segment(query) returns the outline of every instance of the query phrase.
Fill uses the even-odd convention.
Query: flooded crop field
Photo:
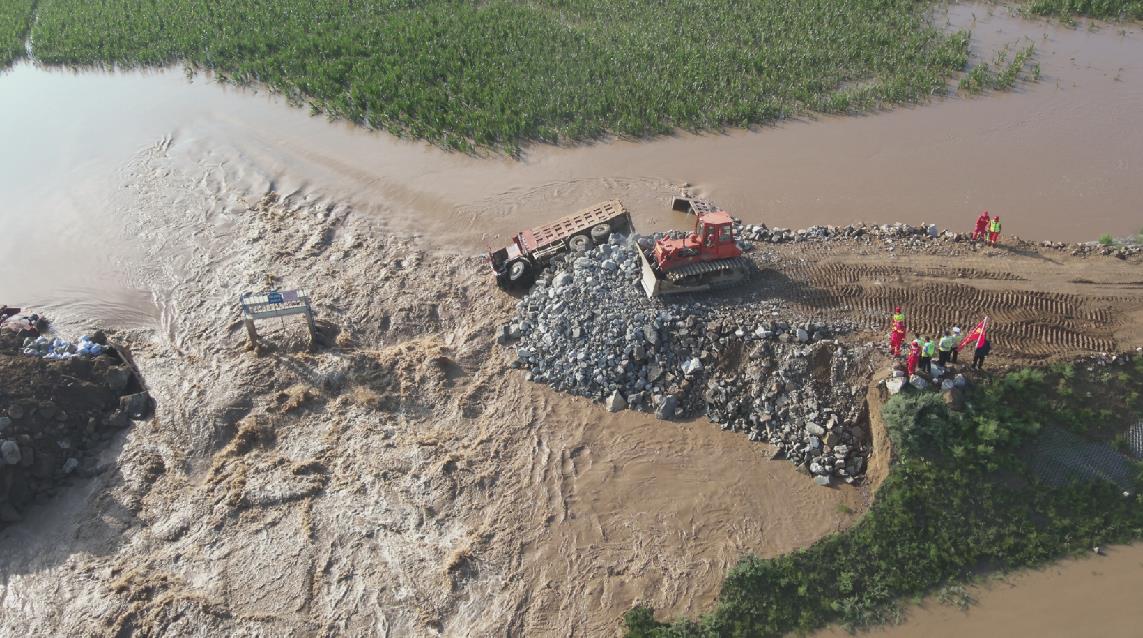
[[[1003,215],[1005,244],[981,248],[963,241],[845,238],[819,242],[757,243],[750,256],[762,274],[741,297],[752,304],[738,320],[845,323],[853,331],[816,345],[873,354],[829,379],[861,402],[890,360],[881,353],[885,318],[895,304],[907,305],[913,329],[934,332],[993,316],[995,360],[1005,366],[1038,365],[1143,348],[1143,263],[1076,248],[1076,243],[1143,233],[1143,127],[1143,29],[1134,24],[1024,18],[1003,5],[953,4],[934,7],[932,23],[947,33],[968,29],[972,64],[1033,45],[1039,79],[976,95],[937,89],[929,102],[854,115],[802,116],[745,129],[522,146],[517,157],[487,149],[465,154],[310,113],[265,88],[238,87],[177,67],[126,70],[68,69],[22,60],[0,74],[0,253],[5,256],[0,301],[45,313],[57,334],[77,336],[99,327],[128,348],[154,402],[154,416],[115,433],[105,450],[83,458],[68,484],[0,530],[0,634],[34,626],[33,635],[213,635],[613,635],[633,604],[651,605],[658,619],[697,618],[715,608],[727,574],[743,556],[780,557],[859,524],[890,466],[889,452],[865,412],[848,423],[868,455],[869,477],[823,488],[764,444],[692,413],[673,422],[560,392],[525,375],[514,347],[496,341],[519,311],[518,298],[495,289],[482,256],[522,230],[607,199],[621,199],[641,234],[694,224],[668,205],[682,187],[716,202],[745,223],[792,229],[901,222],[967,234],[981,209]],[[1132,635],[1141,618],[1127,595],[1143,582],[1137,544],[974,586],[967,613],[929,597],[899,626],[876,629],[869,635]],[[313,296],[322,348],[309,351],[295,322],[277,319],[267,329],[267,350],[246,348],[237,295],[266,287],[305,288]],[[745,353],[717,354],[718,373],[748,372]],[[727,313],[740,293],[719,293],[709,305]],[[693,307],[655,301],[654,312]]]

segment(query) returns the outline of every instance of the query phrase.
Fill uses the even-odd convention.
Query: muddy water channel
[[[973,602],[966,610],[938,602],[934,597],[925,601],[921,607],[907,609],[907,622],[895,627],[881,628],[860,634],[874,638],[957,638],[963,636],[1029,636],[1052,637],[1095,636],[1110,638],[1126,638],[1140,635],[1143,611],[1138,604],[1138,591],[1143,578],[1143,545],[1109,549],[1106,556],[1094,556],[1064,561],[1041,571],[1017,573],[968,589]],[[819,638],[840,638],[851,634],[835,628],[815,635]]]
[[[1143,129],[1137,125],[1143,98],[1143,31],[1111,25],[1071,28],[1011,17],[1001,8],[954,5],[936,17],[954,27],[973,29],[973,55],[989,60],[998,49],[1036,42],[1041,78],[1012,92],[968,99],[953,96],[922,106],[873,115],[788,122],[760,130],[670,137],[649,142],[614,141],[571,148],[533,147],[520,160],[459,155],[323,119],[263,93],[221,86],[202,76],[189,80],[181,70],[116,73],[43,69],[24,63],[0,76],[0,135],[6,151],[0,159],[0,214],[5,228],[0,243],[10,273],[0,279],[0,299],[49,308],[80,303],[84,312],[143,324],[161,317],[151,286],[128,275],[134,254],[119,211],[132,204],[132,163],[145,148],[194,145],[203,170],[224,164],[239,182],[213,184],[218,208],[232,204],[233,192],[316,191],[374,212],[392,224],[432,237],[437,245],[472,251],[501,241],[519,226],[552,218],[606,197],[621,197],[635,212],[642,229],[667,228],[680,223],[662,204],[678,183],[688,182],[741,217],[778,226],[901,220],[965,229],[982,207],[1003,214],[1007,233],[1038,239],[1091,240],[1103,233],[1129,234],[1143,225],[1139,202],[1143,200]]]

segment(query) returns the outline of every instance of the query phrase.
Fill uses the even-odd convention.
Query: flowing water
[[[1130,234],[1143,227],[1143,127],[1137,126],[1143,102],[1143,31],[1112,25],[1074,29],[1011,17],[1001,8],[954,4],[946,11],[949,24],[973,29],[973,53],[987,60],[998,48],[1035,41],[1042,77],[1011,92],[974,98],[940,97],[930,104],[863,116],[791,121],[753,131],[677,135],[645,142],[619,140],[567,148],[529,147],[521,159],[465,156],[316,117],[264,92],[228,87],[175,70],[117,72],[47,69],[24,63],[0,75],[0,225],[0,250],[7,271],[0,279],[0,303],[34,306],[54,316],[97,319],[118,327],[170,325],[170,292],[144,273],[162,269],[137,267],[148,253],[121,213],[150,205],[137,187],[145,154],[177,146],[182,169],[203,175],[195,191],[212,195],[185,199],[187,220],[226,218],[191,208],[226,209],[265,191],[318,193],[369,212],[398,230],[429,237],[434,247],[471,253],[505,241],[512,231],[615,196],[632,208],[640,229],[667,229],[685,221],[665,208],[666,199],[684,181],[747,220],[792,228],[821,223],[927,221],[965,231],[983,207],[1003,216],[1007,233],[1038,239],[1091,240],[1103,233]],[[914,613],[916,620],[892,635],[940,635],[1012,627],[1014,632],[1047,635],[1121,635],[1130,602],[1114,596],[1139,588],[1139,549],[1130,547],[1094,561],[1067,563],[1048,573],[1021,577],[1012,592],[994,585],[968,617],[939,610]],[[209,251],[207,235],[188,222],[165,270],[202,262],[177,251]],[[1013,608],[1043,623],[1020,626],[1001,617]]]
[[[436,245],[472,251],[504,241],[513,230],[561,215],[608,196],[625,199],[643,229],[675,227],[682,221],[665,208],[665,198],[684,181],[745,219],[786,227],[859,221],[927,221],[966,230],[983,207],[1003,216],[1006,232],[1034,239],[1091,240],[1103,233],[1134,234],[1142,224],[1143,129],[1137,125],[1143,98],[1143,33],[1136,27],[1070,28],[1012,17],[1000,7],[953,5],[937,19],[973,30],[973,54],[987,60],[998,48],[1036,42],[1042,77],[1011,92],[975,98],[943,97],[931,104],[872,115],[788,122],[758,130],[699,135],[683,134],[648,142],[616,141],[566,148],[535,146],[520,159],[465,156],[316,117],[268,94],[225,86],[175,70],[114,72],[47,69],[23,63],[0,76],[0,135],[6,151],[0,159],[1,248],[10,274],[0,279],[0,300],[63,312],[66,307],[119,323],[149,323],[159,316],[150,285],[123,275],[133,257],[116,211],[131,188],[125,168],[140,150],[156,144],[197,144],[212,152],[212,161],[243,167],[244,183],[216,184],[222,203],[230,192],[314,190],[374,212],[393,224],[434,238]]]

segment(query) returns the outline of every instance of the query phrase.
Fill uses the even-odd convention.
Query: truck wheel
[[[568,247],[574,252],[586,252],[592,247],[591,239],[584,235],[575,235],[568,240]]]
[[[591,238],[595,244],[603,244],[607,242],[612,230],[608,224],[604,223],[592,227],[590,232]]]
[[[522,260],[518,260],[511,263],[509,267],[509,278],[512,283],[522,283],[528,275],[530,270],[528,263]]]

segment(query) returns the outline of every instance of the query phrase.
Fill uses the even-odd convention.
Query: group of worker
[[[997,243],[1001,230],[1001,223],[999,215],[991,217],[986,209],[977,219],[975,229],[972,235],[972,240],[987,240],[989,244],[994,245]]]
[[[935,342],[930,335],[922,337],[919,332],[910,344],[906,359],[907,373],[910,377],[919,370],[928,375],[932,375],[932,360],[935,355],[939,365],[943,367],[951,363],[957,363],[961,344],[961,328],[953,327],[947,331]],[[907,331],[904,312],[899,306],[894,309],[892,320],[893,327],[890,336],[890,350],[893,357],[902,356],[902,346],[906,338]],[[983,369],[984,361],[990,352],[992,346],[986,336],[982,335],[975,343],[973,362],[971,367],[978,370]]]

